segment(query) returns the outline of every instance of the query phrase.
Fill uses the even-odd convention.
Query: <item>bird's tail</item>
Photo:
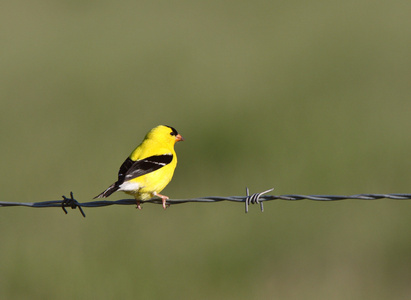
[[[104,191],[92,199],[101,198],[105,198],[109,196],[113,193],[117,191],[119,189],[119,185],[116,183],[114,183],[110,186]]]

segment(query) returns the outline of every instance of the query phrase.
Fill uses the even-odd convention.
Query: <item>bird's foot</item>
[[[137,204],[137,207],[136,208],[140,210],[142,209],[140,200],[136,200]]]
[[[164,209],[165,209],[170,206],[170,204],[166,204],[166,201],[170,198],[164,195],[158,194],[155,195],[159,197],[160,197],[162,201],[162,205]]]

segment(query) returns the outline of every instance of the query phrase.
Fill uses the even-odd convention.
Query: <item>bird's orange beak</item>
[[[177,143],[179,141],[184,141],[184,139],[179,133],[178,136],[177,134],[175,138]]]

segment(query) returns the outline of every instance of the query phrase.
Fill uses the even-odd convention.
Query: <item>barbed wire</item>
[[[397,194],[358,194],[349,196],[339,195],[283,195],[279,196],[266,194],[274,190],[273,188],[268,190],[250,195],[248,187],[246,189],[246,196],[231,196],[227,197],[217,196],[212,196],[188,199],[168,199],[166,203],[167,205],[187,203],[210,203],[226,201],[241,203],[245,203],[245,213],[248,213],[250,204],[259,204],[262,212],[264,211],[263,202],[274,200],[282,200],[293,201],[302,200],[325,201],[352,200],[376,200],[380,199],[405,200],[411,200],[411,194],[395,193]],[[82,203],[77,201],[74,197],[72,192],[70,192],[70,198],[62,196],[63,200],[48,201],[31,203],[11,202],[0,202],[0,207],[22,206],[35,208],[56,207],[60,207],[67,215],[67,207],[74,209],[78,208],[83,217],[86,216],[82,208],[101,207],[115,205],[136,205],[136,199],[124,199],[112,201],[105,200],[101,201],[84,202]],[[162,204],[161,199],[153,198],[153,199],[141,201],[142,205],[144,203]]]

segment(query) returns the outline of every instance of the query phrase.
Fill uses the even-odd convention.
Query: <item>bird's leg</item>
[[[167,206],[166,201],[170,198],[168,197],[167,196],[156,193],[156,196],[161,198],[162,202],[162,205],[165,210],[169,205],[170,207],[169,203]]]
[[[142,209],[141,204],[141,202],[139,198],[138,200],[136,196],[136,201],[137,207],[136,208],[140,210]]]

